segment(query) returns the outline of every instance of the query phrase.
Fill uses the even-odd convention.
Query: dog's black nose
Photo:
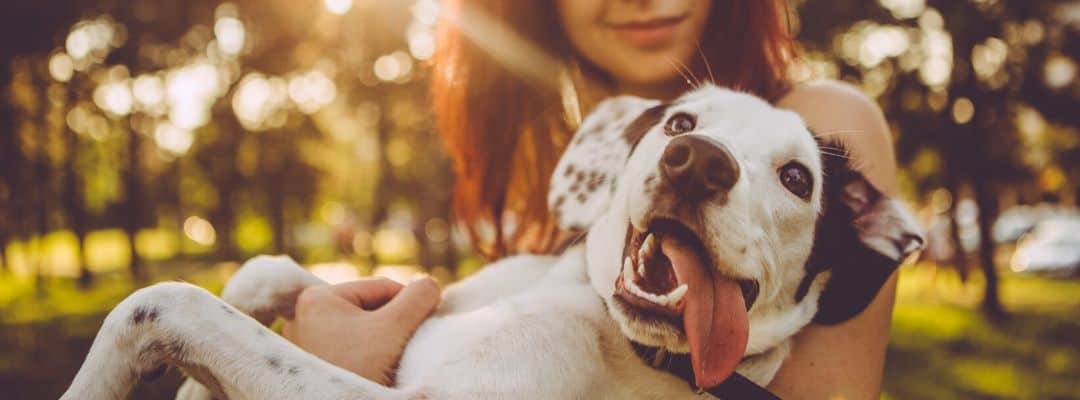
[[[738,163],[728,150],[721,144],[697,135],[683,135],[675,138],[667,145],[660,163],[660,168],[673,187],[679,194],[686,196],[685,200],[703,200],[722,193],[727,193],[736,183],[740,174]]]

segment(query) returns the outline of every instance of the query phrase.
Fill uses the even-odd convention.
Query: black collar
[[[640,358],[647,364],[654,368],[663,370],[672,373],[690,384],[691,388],[699,392],[707,393],[720,399],[761,400],[780,400],[780,398],[736,372],[719,385],[711,388],[697,388],[694,382],[694,377],[689,355],[668,353],[657,348],[630,341],[635,353]]]

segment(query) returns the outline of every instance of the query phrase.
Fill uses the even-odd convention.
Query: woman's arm
[[[784,399],[877,399],[879,395],[896,286],[896,273],[884,285],[866,310],[849,321],[833,326],[810,325],[795,337],[793,352],[768,388]],[[895,195],[898,190],[896,177],[897,169],[890,131],[880,108],[870,99],[850,85],[837,82],[824,82],[796,88],[778,102],[778,106],[798,112],[816,134],[829,137],[839,137],[847,146],[857,164],[870,181],[886,194]]]

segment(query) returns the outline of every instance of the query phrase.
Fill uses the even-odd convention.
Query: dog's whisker
[[[833,130],[822,132],[818,132],[817,135],[819,137],[824,137],[840,135],[847,134],[864,134],[868,131],[861,129],[839,129],[837,130]]]
[[[694,74],[693,70],[680,60],[669,57],[669,60],[673,62],[678,64],[684,70],[688,73],[693,80],[691,84],[692,88],[696,89],[702,86],[701,80]]]
[[[710,82],[714,84],[718,84],[716,78],[707,57],[704,53],[702,49],[700,44],[700,40],[695,42],[697,49],[699,55],[700,55],[703,62],[709,75]]]
[[[836,148],[824,147],[825,146],[818,148],[823,152],[830,152],[836,154],[845,154],[848,153],[844,150]]]
[[[689,76],[677,65],[675,63],[673,59],[669,57],[668,62],[676,71],[683,79],[686,83],[692,87],[695,85],[691,80]]]
[[[824,155],[829,156],[845,159],[851,159],[851,156],[847,154],[825,151],[821,151],[820,153]]]

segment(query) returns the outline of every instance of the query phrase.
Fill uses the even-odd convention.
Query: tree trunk
[[[272,185],[267,186],[268,193],[267,194],[269,202],[269,214],[274,240],[274,252],[280,254],[286,254],[287,250],[286,236],[285,209],[285,202],[283,189]],[[274,173],[275,178],[280,174]]]
[[[264,139],[264,151],[260,151],[260,157],[264,157],[262,164],[266,171],[262,176],[264,180],[262,184],[266,194],[268,211],[273,237],[273,252],[280,254],[287,254],[286,231],[285,194],[284,168],[286,168],[286,161],[283,156],[282,145],[278,136],[271,135]]]
[[[999,320],[1005,317],[999,296],[998,274],[994,262],[995,244],[992,237],[992,225],[999,212],[998,200],[991,184],[985,177],[979,174],[973,174],[972,181],[975,193],[975,200],[979,209],[978,220],[980,236],[979,259],[986,283],[984,297],[981,305],[985,314],[992,319]]]
[[[65,179],[63,190],[64,205],[67,212],[69,226],[78,240],[76,250],[77,254],[76,261],[79,265],[79,272],[77,284],[80,288],[88,288],[93,280],[93,276],[88,266],[84,244],[87,228],[86,223],[87,219],[85,205],[83,199],[83,186],[79,177],[76,165],[76,157],[79,146],[79,139],[75,132],[65,130],[64,134],[68,151],[64,169]]]
[[[137,132],[130,130],[128,137],[128,164],[124,176],[126,193],[125,200],[125,213],[124,230],[127,235],[131,258],[129,266],[130,275],[135,282],[140,284],[146,281],[147,277],[137,250],[136,241],[137,235],[140,225],[141,209],[138,196],[142,189],[138,174],[139,170],[139,140]]]
[[[241,136],[246,132],[233,115],[227,115],[220,118],[219,129],[222,129],[220,154],[223,155],[225,165],[221,168],[213,168],[215,174],[216,188],[218,192],[218,202],[210,214],[216,228],[217,240],[217,255],[219,259],[228,260],[236,259],[239,254],[234,236],[236,222],[235,209],[233,201],[242,179],[236,168],[236,154],[239,154],[239,150]],[[222,162],[222,160],[215,160],[215,162]]]
[[[957,212],[959,201],[959,186],[958,179],[955,168],[950,168],[950,172],[946,172],[946,183],[947,189],[952,197],[952,200],[947,211],[948,215],[949,231],[949,237],[953,247],[952,260],[953,267],[957,272],[962,282],[966,282],[968,277],[967,254],[963,246],[961,237],[959,224],[957,220]]]
[[[46,152],[46,146],[42,146],[34,162],[34,174],[31,181],[35,190],[36,197],[35,208],[35,223],[34,230],[36,234],[32,236],[37,238],[34,248],[35,282],[38,294],[43,296],[45,284],[44,269],[44,240],[49,230],[49,210],[51,205],[49,200],[51,196],[50,189],[52,187],[49,172],[48,160]]]
[[[6,102],[5,96],[0,96],[0,177],[1,181],[0,194],[0,272],[10,269],[6,257],[6,247],[11,239],[17,236],[16,219],[19,214],[16,209],[16,203],[17,199],[14,190],[17,174],[17,160],[19,156],[15,135],[15,123],[11,105]],[[0,63],[0,93],[8,93],[8,83],[10,79],[10,72],[9,63]]]

